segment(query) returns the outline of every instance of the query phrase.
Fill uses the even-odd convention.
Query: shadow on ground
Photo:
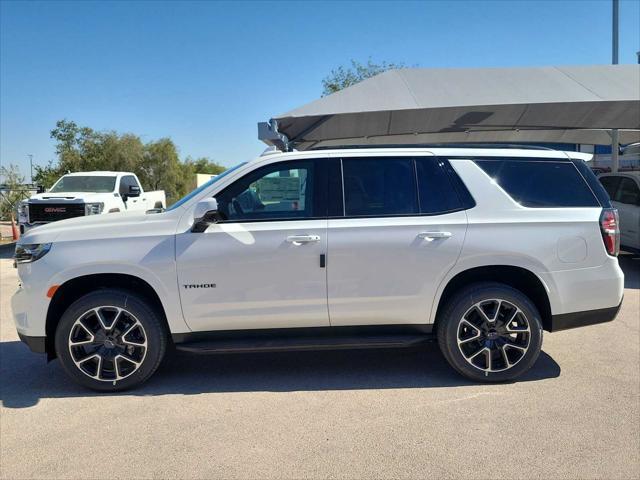
[[[116,395],[131,395],[148,396],[152,395],[267,391],[276,392],[373,389],[461,387],[474,385],[451,370],[441,355],[435,343],[419,349],[399,349],[271,353],[267,354],[207,355],[171,354],[152,378],[140,388]],[[81,388],[66,377],[57,360],[46,365],[43,355],[34,355],[20,341],[0,343],[0,376],[2,380],[0,399],[6,408],[24,408],[36,405],[41,398],[89,397],[104,395]],[[519,382],[559,377],[561,371],[559,365],[543,351],[536,364]]]
[[[13,258],[15,249],[15,244],[13,243],[9,243],[11,244],[0,244],[0,259],[8,259]]]

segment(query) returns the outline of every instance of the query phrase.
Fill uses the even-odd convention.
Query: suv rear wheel
[[[438,322],[437,333],[439,346],[446,359],[454,369],[466,377],[476,381],[493,382],[507,381],[517,378],[531,368],[540,354],[542,342],[542,326],[539,312],[531,300],[521,292],[507,285],[487,282],[468,286],[453,296],[447,303]]]
[[[56,330],[55,342],[56,352],[66,373],[83,386],[100,391],[119,391],[138,385],[148,379],[158,367],[166,351],[167,335],[159,316],[144,298],[126,291],[108,289],[95,292],[85,295],[72,304],[64,313]]]

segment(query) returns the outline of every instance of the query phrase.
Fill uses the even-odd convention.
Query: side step
[[[312,337],[253,337],[229,339],[230,338],[213,339],[176,344],[175,348],[180,351],[201,354],[217,354],[263,352],[296,351],[332,350],[347,349],[396,348],[405,348],[417,346],[435,340],[431,334],[416,334],[414,335],[395,335]]]

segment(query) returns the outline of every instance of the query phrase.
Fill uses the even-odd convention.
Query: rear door
[[[341,184],[339,191],[333,182],[329,197],[342,199],[339,215],[333,215],[328,224],[328,261],[327,265],[329,314],[332,326],[374,324],[427,324],[437,287],[444,276],[456,262],[461,250],[467,226],[467,221],[462,202],[451,180],[447,162],[434,157],[344,157],[339,159]]]
[[[640,189],[637,182],[632,177],[620,177],[620,183],[614,198],[614,206],[618,209],[620,222],[621,240],[622,245],[638,249],[640,246]]]

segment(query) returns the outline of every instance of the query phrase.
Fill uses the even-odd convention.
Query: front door
[[[344,186],[344,216],[329,219],[328,295],[331,326],[374,324],[427,324],[436,290],[443,277],[455,263],[460,253],[467,228],[467,218],[460,199],[451,183],[445,162],[433,157],[397,157],[393,158],[343,158],[341,167]]]
[[[195,331],[328,326],[326,270],[323,265],[327,247],[326,189],[326,176],[321,174],[318,160],[295,160],[271,164],[252,171],[215,196],[224,220],[211,226],[203,233],[185,232],[176,236],[176,253],[179,285],[184,316],[189,326]]]

